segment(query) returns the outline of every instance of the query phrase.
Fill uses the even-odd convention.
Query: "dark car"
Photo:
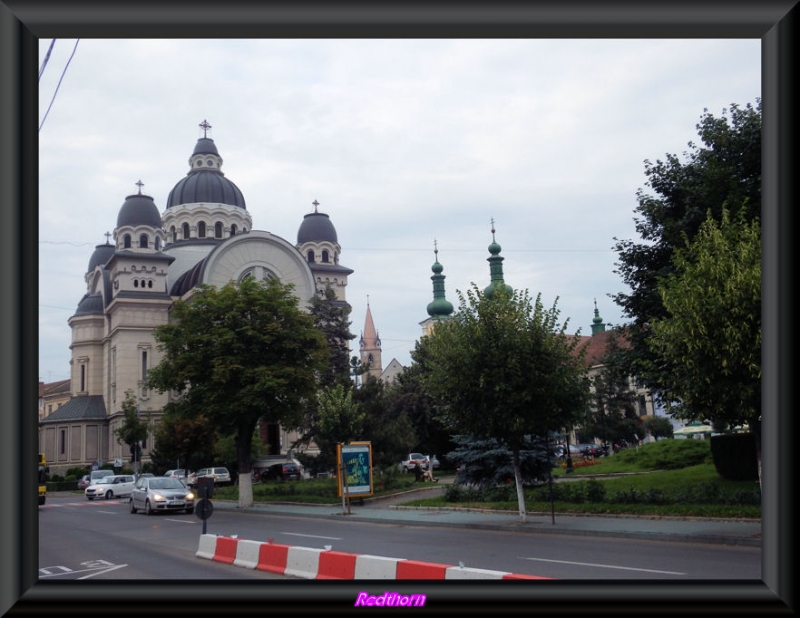
[[[259,477],[261,481],[278,480],[299,480],[303,478],[303,467],[299,464],[292,462],[276,463],[261,471]]]

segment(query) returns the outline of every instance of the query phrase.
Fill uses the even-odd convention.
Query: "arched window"
[[[139,248],[148,248],[148,238],[146,234],[142,234],[141,236],[140,234],[139,244]]]
[[[215,232],[214,234],[215,238],[222,238],[223,231],[223,227],[221,222],[216,222],[214,228]]]
[[[230,236],[234,236],[236,234],[237,230],[237,226],[234,224],[232,224],[230,230]]]
[[[156,250],[160,250],[160,238],[161,237],[157,236],[155,238],[155,248]]]
[[[206,236],[206,226],[205,222],[199,222],[198,225],[198,237],[201,238],[205,238]]]
[[[327,250],[323,250],[322,253],[322,262],[324,263],[328,263],[329,261],[329,254]]]
[[[190,236],[190,230],[189,225],[188,223],[184,223],[182,227],[183,235],[183,239],[188,239]]]
[[[175,227],[176,226],[172,226],[170,230],[172,241],[172,242],[176,242],[177,240],[177,231]]]
[[[135,288],[138,288],[138,284],[139,284],[138,280],[136,280],[134,279],[133,283]]]
[[[123,247],[126,248],[131,248],[131,236],[127,233],[124,237],[123,242]]]
[[[310,263],[314,263],[315,261],[314,253],[313,250],[309,250],[307,253],[307,261]]]

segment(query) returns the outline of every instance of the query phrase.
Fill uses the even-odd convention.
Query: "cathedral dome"
[[[86,293],[79,303],[74,316],[91,315],[102,315],[104,312],[102,297],[99,292],[91,295],[87,294]]]
[[[174,186],[167,199],[166,208],[185,204],[204,203],[232,205],[246,210],[246,205],[242,192],[233,182],[226,178],[221,170],[222,164],[222,159],[213,140],[205,135],[197,141],[189,161],[190,169],[186,177],[182,179]],[[211,126],[204,121],[200,126],[206,132]]]
[[[104,266],[115,253],[115,247],[108,243],[97,245],[89,261],[87,272],[92,272],[98,266]]]
[[[298,245],[308,242],[322,242],[327,241],[337,245],[338,242],[337,233],[328,215],[323,213],[316,212],[305,215],[298,231],[297,240]]]
[[[142,225],[155,228],[161,228],[162,224],[161,217],[152,197],[140,193],[128,196],[119,211],[117,222],[117,228],[127,226],[136,227]]]

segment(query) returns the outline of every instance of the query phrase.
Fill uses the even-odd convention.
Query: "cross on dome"
[[[315,213],[318,213],[317,206],[318,208],[319,203],[316,199],[311,203],[314,205],[315,209]]]
[[[207,131],[213,127],[209,124],[205,118],[199,125],[201,129],[203,129],[204,133],[203,137],[206,138],[207,136]]]
[[[139,195],[141,195],[141,187],[144,186],[144,182],[143,184],[141,180],[139,180],[135,183],[139,188]]]

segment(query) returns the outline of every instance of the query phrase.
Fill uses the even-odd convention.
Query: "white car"
[[[404,473],[408,473],[413,470],[415,463],[419,463],[422,470],[428,470],[429,461],[428,457],[420,453],[411,453],[399,464],[400,470]]]
[[[85,489],[85,495],[88,500],[92,500],[95,498],[101,498],[110,499],[120,497],[127,497],[132,493],[135,483],[133,475],[109,475],[97,480]]]

